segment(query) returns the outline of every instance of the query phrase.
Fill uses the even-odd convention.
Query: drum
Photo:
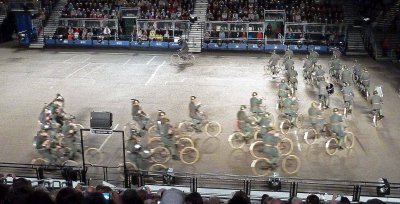
[[[329,95],[332,95],[334,92],[334,85],[331,83],[329,83],[329,84],[326,88]]]

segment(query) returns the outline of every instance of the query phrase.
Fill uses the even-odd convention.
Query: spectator
[[[84,204],[107,204],[107,202],[102,194],[103,193],[96,192],[92,192],[94,193],[89,193],[85,198],[84,196],[83,203]]]
[[[185,198],[185,204],[203,204],[203,200],[200,194],[196,192],[195,192],[188,194]]]
[[[240,191],[236,193],[235,194],[228,202],[228,204],[251,204],[250,200],[244,195],[246,194],[239,193],[242,191]]]
[[[221,202],[221,200],[217,197],[213,196],[215,197],[210,197],[208,201],[209,204],[220,204]]]
[[[145,202],[141,199],[136,191],[131,189],[126,189],[128,190],[124,191],[121,197],[121,200],[122,204],[129,204],[133,203],[142,204]]]
[[[184,202],[184,197],[183,192],[177,189],[173,188],[170,189],[166,190],[165,190],[162,195],[161,200],[161,204],[183,204]]]
[[[50,193],[40,190],[36,190],[29,196],[28,203],[26,204],[54,204],[54,203],[49,194]]]
[[[309,195],[306,199],[305,203],[308,204],[319,204],[319,197],[313,194],[311,195]]]
[[[293,197],[289,199],[289,204],[301,204],[302,203],[301,199],[300,199],[297,197]]]

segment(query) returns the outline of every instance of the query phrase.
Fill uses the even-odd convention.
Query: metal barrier
[[[129,187],[149,185],[167,188],[170,187],[185,188],[187,192],[209,192],[205,189],[213,189],[221,194],[216,193],[217,196],[227,196],[225,192],[230,192],[242,190],[256,200],[263,193],[268,193],[275,196],[284,199],[294,196],[303,197],[312,194],[325,195],[335,193],[349,197],[353,201],[358,201],[377,197],[377,187],[382,187],[383,183],[379,182],[339,180],[305,179],[286,177],[264,177],[237,175],[204,174],[176,172],[156,172],[132,170],[125,175],[129,177],[125,180],[117,171],[117,167],[98,166],[86,165],[88,184],[95,184],[101,181],[105,181],[117,186],[124,186]],[[59,181],[53,179],[63,179],[60,172],[63,168],[59,166],[41,166],[29,164],[7,163],[0,163],[0,172],[5,173],[13,173],[18,177],[35,178],[39,182],[51,178],[56,182],[60,182],[60,185],[50,184],[54,186],[63,186],[63,180]],[[384,197],[388,202],[394,202],[399,203],[400,199],[395,199],[400,197],[400,183],[390,183],[390,195]],[[279,188],[270,185],[272,181],[280,182]],[[83,168],[74,167],[77,171]]]

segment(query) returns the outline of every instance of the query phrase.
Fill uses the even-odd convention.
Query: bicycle
[[[247,135],[240,130],[239,125],[238,123],[237,126],[237,130],[235,130],[233,134],[231,134],[228,138],[229,145],[234,149],[239,149],[241,148],[253,138],[258,138],[256,137],[258,136],[253,134],[258,134],[259,127],[254,123],[253,122],[250,126],[251,128],[251,132],[247,133]],[[252,135],[254,136],[249,136]]]
[[[204,130],[208,136],[213,137],[217,137],[222,131],[222,129],[221,124],[215,121],[211,121],[207,119],[207,115],[205,113],[201,113],[202,122],[201,123],[201,128],[204,128]],[[183,133],[189,136],[192,136],[196,131],[196,125],[193,121],[193,120],[187,120],[180,122],[178,126],[178,129],[180,133]]]
[[[348,115],[352,113],[352,107],[349,101],[345,101],[344,115],[346,119]]]
[[[281,69],[279,65],[274,65],[268,64],[270,65],[265,65],[264,68],[264,75],[268,77],[269,77],[273,78],[271,79],[280,78],[279,74]]]
[[[378,126],[378,122],[380,118],[380,115],[379,110],[373,110],[372,113],[372,122],[374,127],[377,127]]]
[[[282,134],[286,135],[291,129],[291,128],[295,127],[300,129],[302,126],[304,122],[304,117],[301,113],[296,115],[298,116],[296,118],[293,124],[290,119],[291,116],[287,114],[283,113],[282,113],[278,116],[279,126],[280,130]]]
[[[325,146],[325,150],[327,154],[332,156],[336,154],[339,148],[339,141],[336,136],[336,133],[332,132],[332,131],[329,124],[324,124],[324,129],[326,133],[326,135],[322,136],[322,134],[313,128],[310,128],[305,132],[304,137],[305,142],[309,145],[312,145],[316,143],[321,137],[325,137],[326,139]],[[346,149],[350,149],[354,147],[355,142],[355,138],[353,133],[345,130],[344,143]]]
[[[252,161],[251,166],[253,174],[257,175],[258,176],[266,176],[277,169],[279,165],[278,163],[273,163],[267,158],[259,158]],[[281,161],[281,165],[282,169],[285,173],[290,174],[290,175],[295,174],[300,170],[301,162],[299,158],[295,155],[288,155],[283,158],[283,159],[277,162]]]
[[[192,53],[188,53],[185,57],[180,54],[181,53],[176,53],[171,56],[171,64],[174,65],[178,65],[191,64],[193,65],[195,61],[195,57]]]
[[[41,157],[36,158],[31,161],[31,164],[35,165],[44,166],[50,165],[63,166],[67,166],[76,167],[80,165],[76,162],[77,161],[67,159],[70,151],[72,151],[67,147],[58,147],[60,148],[56,148],[56,150],[55,155],[56,153],[55,161],[56,162],[52,163],[47,158]],[[55,153],[50,153],[53,154]]]

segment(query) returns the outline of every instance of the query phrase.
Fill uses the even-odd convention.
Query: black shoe
[[[174,155],[172,157],[173,160],[180,160],[180,158],[178,156]]]
[[[379,120],[383,119],[384,117],[385,116],[381,115],[379,116]]]

